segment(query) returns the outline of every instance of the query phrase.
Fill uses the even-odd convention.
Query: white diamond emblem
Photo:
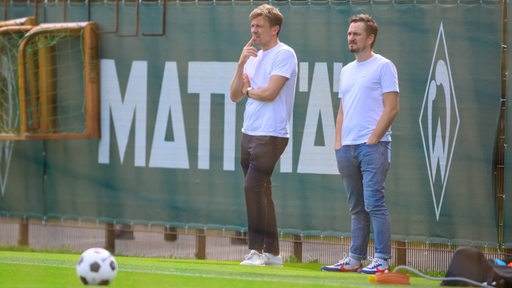
[[[456,141],[460,121],[453,83],[443,27],[441,23],[434,53],[428,81],[419,119],[419,121],[431,191],[434,203],[436,218],[438,221],[443,201],[452,158]]]

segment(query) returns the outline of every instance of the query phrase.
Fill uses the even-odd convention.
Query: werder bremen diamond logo
[[[420,114],[419,121],[431,191],[435,208],[436,218],[438,221],[442,206],[452,158],[460,121],[450,68],[444,32],[442,23],[441,23],[435,48],[425,94]]]

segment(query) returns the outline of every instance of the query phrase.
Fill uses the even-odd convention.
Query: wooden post
[[[115,254],[115,249],[116,251],[115,244],[115,225],[112,223],[106,223],[105,236],[105,249],[112,253],[113,254]]]
[[[206,259],[206,236],[205,229],[197,229],[196,240],[196,258],[199,259]]]
[[[19,228],[19,232],[18,245],[23,246],[28,246],[29,244],[29,222],[27,218],[23,218],[20,223]]]
[[[407,251],[406,242],[402,241],[395,241],[396,245],[396,265],[406,265],[407,257]]]
[[[293,237],[294,240],[293,245],[293,253],[299,263],[303,262],[302,261],[302,249],[303,243],[301,235],[294,234]]]

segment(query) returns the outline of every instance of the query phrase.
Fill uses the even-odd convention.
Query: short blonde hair
[[[271,27],[278,26],[279,28],[278,35],[281,30],[281,28],[283,21],[283,16],[277,8],[271,5],[267,4],[263,4],[257,7],[250,13],[249,18],[251,21],[256,18],[262,16],[267,20]]]

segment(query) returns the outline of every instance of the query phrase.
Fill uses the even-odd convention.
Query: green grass
[[[405,287],[388,285],[370,284],[366,275],[355,273],[332,273],[320,271],[320,264],[316,263],[301,264],[297,263],[285,263],[284,267],[252,267],[242,266],[237,262],[202,260],[181,260],[161,258],[148,258],[115,256],[119,266],[119,270],[116,278],[109,287],[137,288],[146,287],[156,288],[163,287],[191,287],[226,288],[237,287],[250,288],[263,287],[267,288],[276,287],[384,287]],[[65,288],[83,287],[76,274],[75,269],[76,262],[79,258],[79,254],[72,254],[18,251],[0,251],[0,287],[8,287],[12,288],[21,287],[25,288],[38,287]],[[417,277],[411,277],[411,287],[438,287],[440,282]]]

